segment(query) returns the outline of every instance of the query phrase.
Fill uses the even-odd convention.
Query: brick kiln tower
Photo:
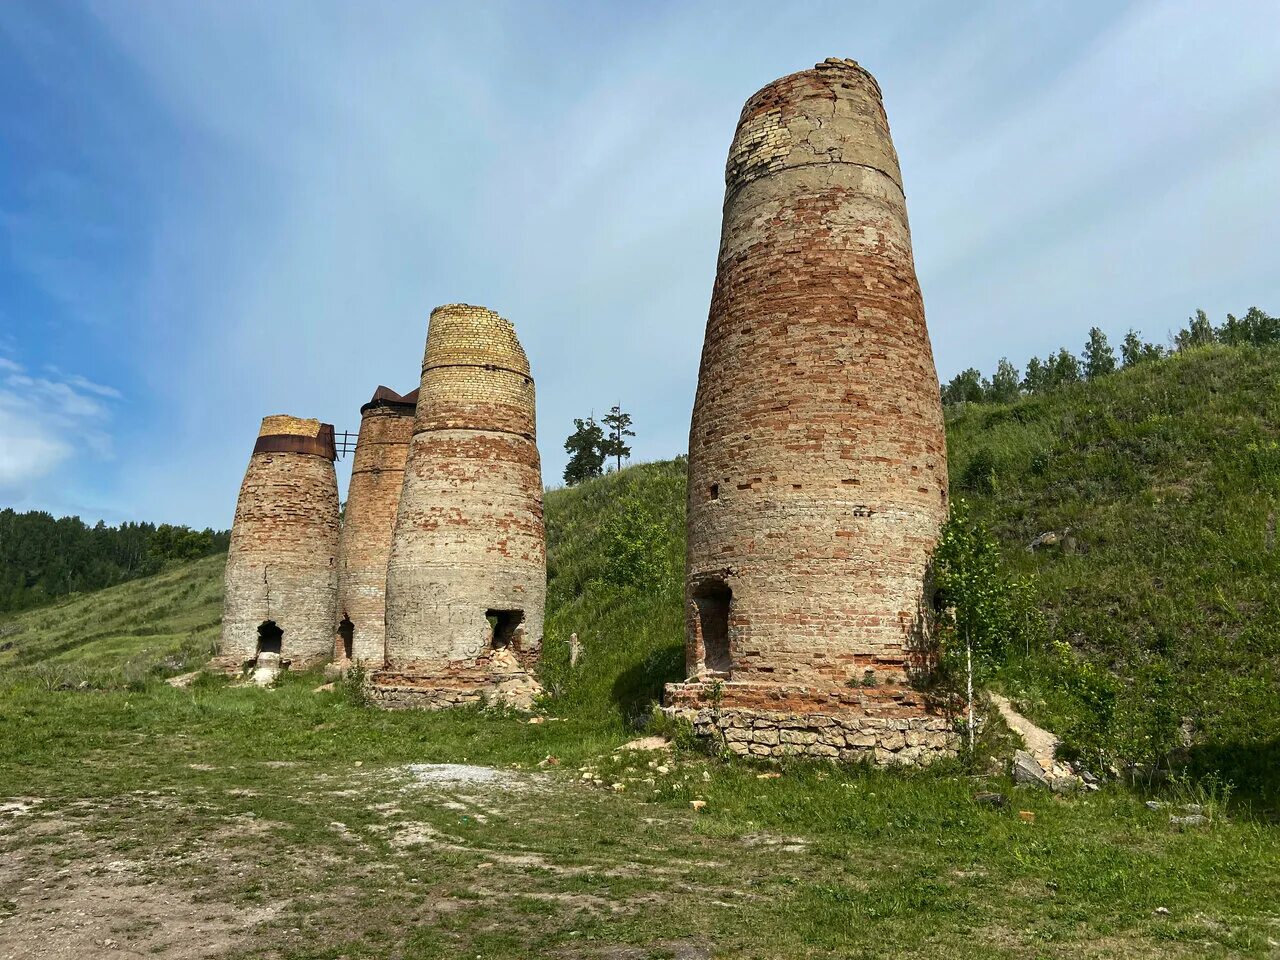
[[[225,571],[225,599],[218,661],[223,667],[308,665],[328,659],[332,651],[339,533],[339,504],[335,470],[334,428],[317,420],[278,415],[265,417],[239,493]]]
[[[386,622],[386,669],[372,675],[374,697],[386,706],[445,706],[495,696],[526,706],[538,688],[529,674],[540,653],[546,585],[542,484],[535,435],[534,386],[528,362],[511,323],[484,307],[454,304],[437,307],[431,314],[413,432],[387,571]]]
[[[880,762],[916,762],[954,748],[950,726],[908,683],[914,667],[924,665],[930,624],[926,568],[947,510],[946,456],[939,388],[914,267],[900,171],[876,79],[852,60],[830,60],[772,83],[750,98],[742,112],[727,162],[722,237],[690,433],[686,602],[688,683],[668,686],[667,705],[696,713],[696,727],[706,735],[719,727],[729,748],[746,755],[801,753],[844,758],[870,755]]]
[[[413,425],[418,389],[403,396],[381,385],[361,408],[361,423],[354,454],[338,557],[337,633],[334,650],[335,662],[360,661],[381,668],[385,658],[384,606],[387,565]]]

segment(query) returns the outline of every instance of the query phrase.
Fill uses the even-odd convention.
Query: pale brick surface
[[[225,599],[218,662],[236,668],[257,658],[259,626],[269,620],[282,630],[281,660],[299,666],[327,660],[332,651],[337,579],[336,559],[339,535],[339,505],[335,470],[332,460],[316,454],[291,452],[255,452],[251,457],[238,498],[225,572]],[[277,415],[265,418],[258,437],[285,436],[316,438],[322,425],[317,421]]]
[[[924,666],[930,626],[925,570],[947,508],[946,459],[939,389],[914,268],[901,177],[878,87],[871,75],[851,61],[829,61],[768,85],[746,103],[729,155],[721,248],[703,350],[689,449],[687,588],[687,664],[690,677],[714,673],[723,681],[721,710],[760,709],[771,697],[778,701],[767,715],[802,717],[811,710],[783,688],[833,692],[872,682],[872,691],[835,704],[845,716],[867,718],[867,730],[882,730],[872,706],[928,716],[928,705],[913,697],[895,702],[915,668]],[[716,637],[704,638],[702,609],[722,604],[729,590],[727,658],[716,656]],[[668,701],[697,707],[707,683],[669,687]],[[801,752],[842,755],[849,745],[787,743]],[[899,756],[894,736],[872,745]]]
[[[375,398],[361,408],[362,419],[354,455],[340,543],[338,567],[338,621],[350,621],[351,659],[380,668],[385,660],[384,605],[388,557],[403,481],[414,417],[414,403],[378,398],[391,392],[381,388]],[[340,630],[335,642],[334,660],[345,659],[344,636]]]
[[[374,697],[386,705],[441,706],[479,696],[523,691],[510,699],[528,702],[528,686],[511,678],[527,678],[540,653],[546,588],[545,551],[540,464],[535,439],[534,387],[526,357],[510,323],[486,308],[454,304],[435,309],[429,326],[418,405],[387,569],[386,618],[386,670],[373,675]],[[519,611],[521,626],[505,647],[493,637],[487,611]]]

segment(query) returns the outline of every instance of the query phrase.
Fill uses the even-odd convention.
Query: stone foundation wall
[[[776,684],[711,681],[694,681],[667,685],[664,711],[692,723],[697,736],[717,739],[732,753],[753,758],[804,756],[840,760],[865,760],[880,764],[920,764],[956,754],[959,742],[953,719],[927,697],[908,686],[893,684],[868,688],[816,688]]]
[[[265,418],[239,494],[226,565],[224,605],[218,665],[237,667],[257,658],[260,626],[270,620],[282,631],[280,658],[283,663],[303,666],[325,661],[331,656],[337,583],[336,561],[339,535],[339,505],[336,477],[332,457],[332,428],[315,421],[279,415]],[[299,447],[317,452],[292,452]]]
[[[697,736],[721,741],[726,749],[737,755],[755,759],[781,758],[798,756],[843,761],[868,761],[883,765],[921,765],[955,755],[959,740],[950,723],[941,716],[923,716],[908,718],[843,717],[820,714],[798,714],[729,710],[722,711],[706,708],[690,713],[668,708],[669,712],[690,720]]]

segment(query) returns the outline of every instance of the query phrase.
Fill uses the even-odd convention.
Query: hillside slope
[[[90,593],[73,595],[40,608],[0,618],[0,675],[39,674],[51,684],[76,685],[87,680],[91,686],[112,686],[140,681],[152,673],[177,672],[203,662],[210,656],[217,638],[222,602],[222,575],[225,553],[177,565],[159,574]]]
[[[1005,683],[1077,750],[1145,759],[1189,741],[1195,760],[1242,775],[1274,765],[1280,729],[1280,561],[1275,528],[1280,489],[1280,349],[1206,347],[1069,388],[1005,405],[971,406],[949,416],[948,435],[953,497],[966,497],[997,534],[1011,566],[1035,575],[1040,602],[1060,651],[1028,656],[1006,672]],[[1069,530],[1077,545],[1073,552],[1025,549],[1039,533]]]

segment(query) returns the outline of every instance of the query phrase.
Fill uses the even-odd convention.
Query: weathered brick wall
[[[238,666],[256,659],[260,625],[271,620],[282,630],[281,657],[297,666],[326,660],[332,651],[337,578],[336,560],[339,536],[339,505],[335,470],[331,457],[323,453],[260,451],[253,453],[238,498],[225,573],[225,595],[219,659],[223,665]],[[315,421],[278,415],[264,418],[258,444],[278,437],[308,440],[321,437],[327,427],[332,448],[332,428]]]
[[[454,683],[464,688],[498,686],[512,670],[531,670],[540,652],[546,584],[541,474],[535,435],[534,387],[526,357],[510,323],[486,308],[455,304],[433,310],[429,327],[418,404],[387,571],[386,624],[387,672],[373,676],[375,690],[421,688],[423,706],[449,702],[450,697],[439,693]],[[495,639],[487,613],[520,611],[521,627],[514,636]]]
[[[372,400],[361,408],[362,418],[354,455],[339,549],[337,617],[340,623],[345,619],[351,626],[339,629],[334,648],[335,660],[345,659],[347,638],[343,629],[350,629],[351,659],[380,668],[385,658],[384,608],[387,565],[413,426],[416,392],[405,399],[381,386]]]
[[[939,389],[914,268],[900,172],[877,82],[854,62],[831,60],[768,85],[746,103],[729,156],[722,236],[690,436],[687,578],[688,668],[691,676],[712,668],[723,678],[726,707],[753,685],[805,685],[820,689],[867,683],[901,688],[928,632],[926,567],[947,509],[946,460]],[[727,608],[727,656],[718,656],[717,609]]]

